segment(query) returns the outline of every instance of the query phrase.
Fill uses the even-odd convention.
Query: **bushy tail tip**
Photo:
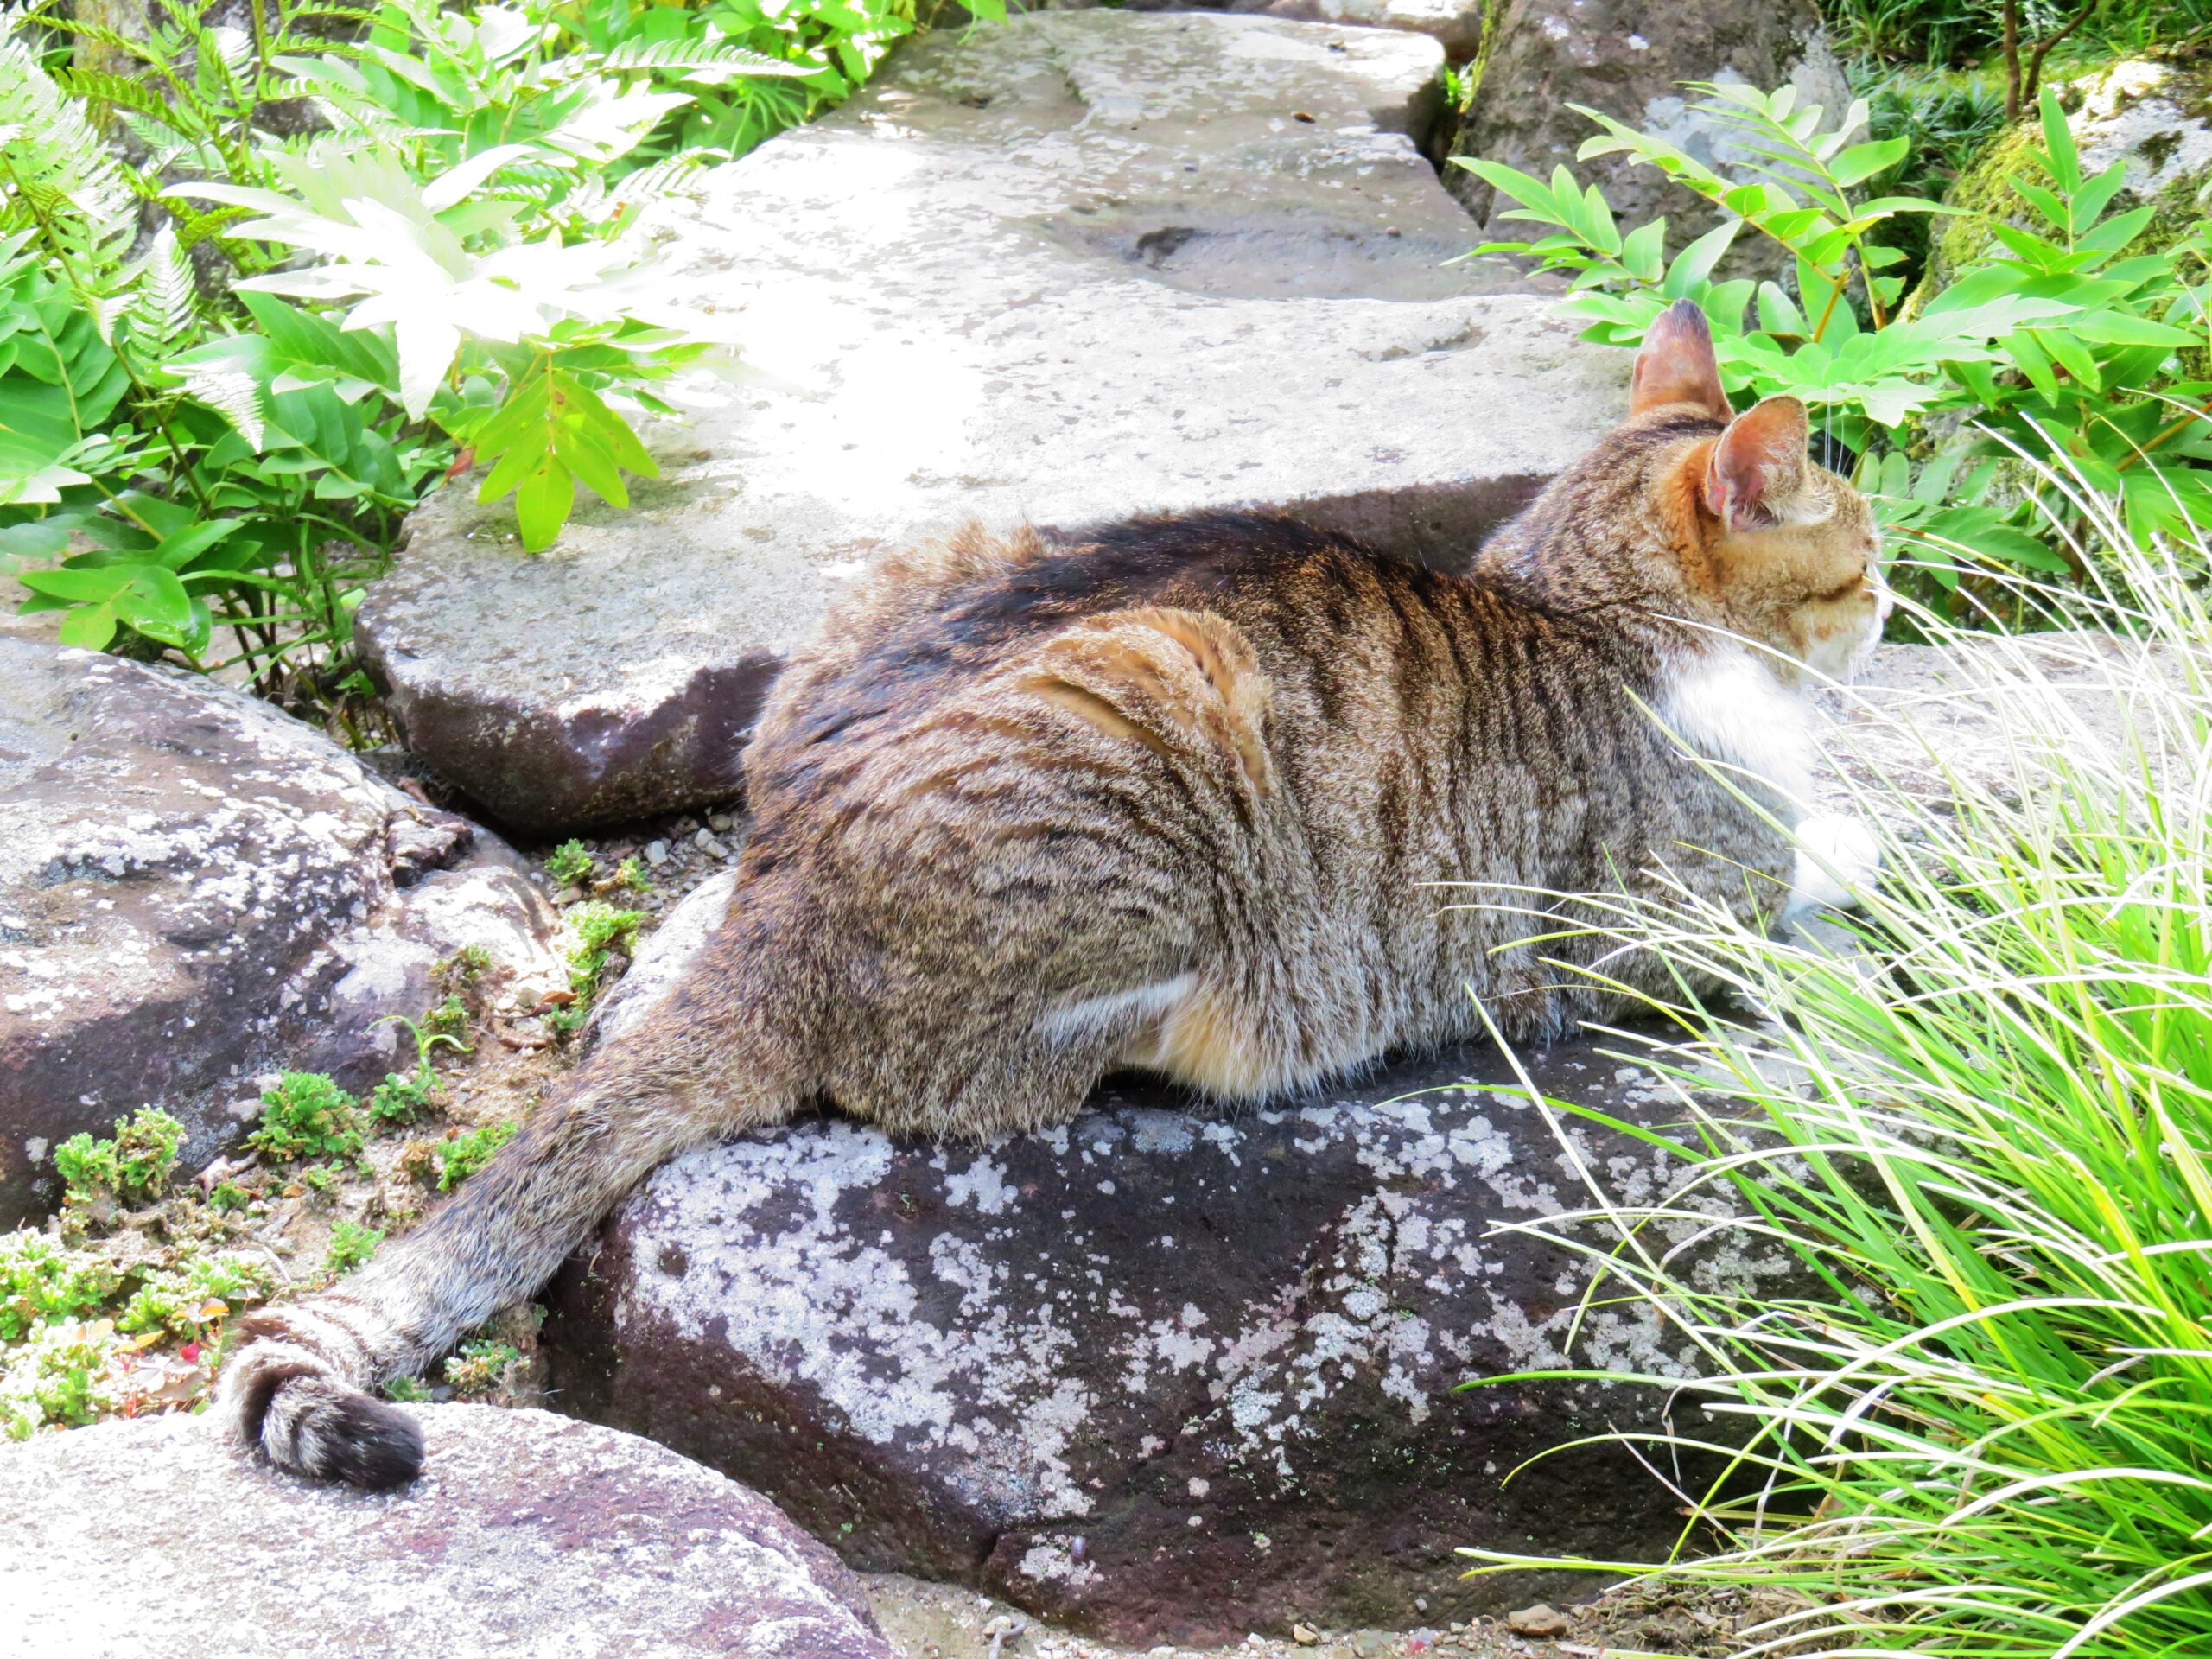
[[[291,1343],[260,1340],[240,1353],[226,1372],[224,1393],[232,1433],[242,1444],[258,1447],[276,1466],[310,1478],[340,1482],[365,1490],[385,1491],[407,1484],[422,1471],[424,1458],[422,1428],[411,1414],[350,1387],[310,1354]]]

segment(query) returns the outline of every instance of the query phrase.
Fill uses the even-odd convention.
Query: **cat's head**
[[[1694,303],[1681,300],[1662,315],[1649,332],[1634,366],[1629,427],[1658,435],[1683,428],[1681,441],[1656,445],[1645,483],[1678,561],[1684,595],[1722,626],[1834,678],[1848,678],[1876,645],[1893,603],[1881,571],[1879,529],[1871,507],[1848,480],[1813,461],[1806,407],[1793,397],[1770,397],[1738,415],[1724,393],[1707,321]]]
[[[1586,613],[1628,607],[1660,621],[1740,635],[1767,649],[1784,679],[1798,678],[1798,663],[1831,677],[1847,678],[1876,644],[1892,603],[1880,572],[1878,529],[1870,507],[1847,480],[1813,461],[1805,408],[1794,397],[1770,397],[1739,415],[1728,404],[1704,314],[1687,300],[1672,306],[1650,328],[1635,365],[1629,419],[1567,471],[1478,556],[1476,572],[1550,609]]]

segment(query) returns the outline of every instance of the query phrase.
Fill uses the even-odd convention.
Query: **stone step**
[[[666,477],[638,488],[633,511],[586,508],[543,556],[522,552],[509,509],[477,507],[467,483],[448,488],[415,515],[406,550],[363,606],[359,638],[417,751],[516,829],[543,836],[734,795],[742,741],[778,664],[869,556],[963,523],[1078,524],[1151,512],[1242,505],[1281,508],[1407,555],[1452,565],[1621,414],[1628,354],[1587,346],[1506,267],[1453,260],[1476,237],[1417,149],[1438,109],[1439,47],[1423,35],[1244,16],[1101,11],[1033,14],[1004,25],[941,31],[909,48],[845,107],[714,174],[700,202],[671,215],[654,296],[710,308],[741,337],[753,373],[688,427],[654,435]]]
[[[207,1419],[177,1416],[110,1422],[0,1449],[0,1597],[9,1653],[125,1659],[285,1659],[308,1654],[379,1659],[430,1656],[748,1656],[752,1659],[894,1659],[851,1575],[761,1497],[652,1443],[540,1412],[448,1405],[411,1408],[426,1430],[426,1475],[401,1493],[378,1495],[300,1482],[231,1447]]]

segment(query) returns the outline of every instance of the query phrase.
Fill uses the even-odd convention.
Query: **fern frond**
[[[220,101],[241,119],[250,114],[256,101],[250,86],[255,79],[254,45],[245,31],[228,25],[202,30],[197,42],[196,79],[205,95],[212,86],[220,87]]]
[[[73,282],[105,292],[118,274],[137,229],[136,200],[118,162],[87,119],[81,102],[66,97],[31,50],[10,32],[0,32],[0,127],[13,128],[16,135],[0,148],[0,230],[35,226],[54,253],[68,261]]]
[[[156,361],[183,349],[200,330],[200,300],[192,265],[174,228],[163,226],[145,254],[133,267],[126,322],[129,340],[146,361]]]
[[[789,63],[734,44],[711,40],[629,43],[617,48],[600,60],[600,67],[606,71],[654,72],[705,85],[717,85],[741,76],[805,77],[819,73],[818,67]]]
[[[166,99],[141,79],[101,70],[69,68],[57,71],[53,78],[64,95],[138,113],[175,129],[175,117]]]
[[[184,393],[222,414],[257,450],[261,447],[264,434],[264,417],[260,394],[254,377],[237,362],[212,362],[177,368]]]

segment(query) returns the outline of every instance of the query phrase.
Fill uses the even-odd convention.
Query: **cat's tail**
[[[236,1329],[245,1339],[224,1370],[218,1398],[232,1434],[283,1469],[376,1490],[404,1484],[422,1469],[422,1433],[412,1416],[367,1392],[396,1377],[415,1374],[486,1319],[534,1293],[628,1188],[662,1162],[696,1144],[788,1119],[801,1096],[796,1070],[759,1016],[714,1019],[679,994],[625,1039],[604,1046],[490,1162],[412,1234],[385,1246],[369,1263],[327,1292],[250,1314]]]

